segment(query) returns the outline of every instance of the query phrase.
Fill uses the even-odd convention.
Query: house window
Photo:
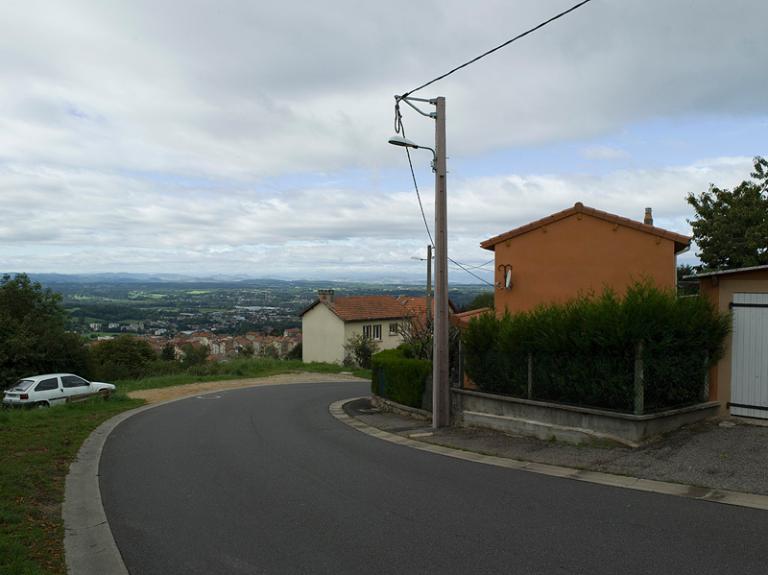
[[[389,335],[391,336],[398,335],[400,330],[399,328],[399,324],[397,323],[390,323],[389,326]]]
[[[381,324],[369,324],[363,326],[363,336],[370,339],[380,341],[382,332],[381,328]]]

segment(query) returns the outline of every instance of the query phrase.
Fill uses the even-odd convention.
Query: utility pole
[[[430,101],[436,106],[435,119],[435,139],[436,143],[435,156],[435,275],[435,317],[433,339],[433,429],[450,425],[449,351],[448,346],[449,326],[448,322],[447,233],[447,197],[446,134],[445,97],[438,97]]]
[[[432,367],[433,375],[433,403],[432,426],[438,428],[450,425],[449,349],[448,283],[447,270],[448,257],[447,244],[447,171],[445,97],[426,99],[395,95],[397,106],[402,102],[413,108],[422,115],[435,119],[435,149],[416,144],[400,134],[401,125],[396,121],[396,134],[389,139],[389,144],[414,149],[427,149],[433,152],[433,161],[432,165],[435,175],[435,263],[434,310]],[[413,102],[424,102],[435,106],[435,112],[427,113],[419,109]],[[396,119],[400,118],[399,107],[396,107]]]
[[[431,244],[427,246],[427,275],[426,298],[426,312],[427,326],[431,328],[432,322],[432,246]]]

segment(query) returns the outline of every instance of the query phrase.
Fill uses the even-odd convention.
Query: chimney
[[[644,224],[652,226],[653,224],[652,208],[650,207],[646,207],[645,209]]]
[[[322,289],[318,291],[318,298],[320,302],[327,303],[334,303],[334,289]]]

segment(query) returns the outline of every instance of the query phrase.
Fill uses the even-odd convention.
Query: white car
[[[23,378],[18,381],[4,393],[2,402],[4,407],[26,406],[50,406],[62,403],[80,400],[95,396],[109,397],[116,389],[113,384],[98,382],[90,382],[74,374],[56,373]]]

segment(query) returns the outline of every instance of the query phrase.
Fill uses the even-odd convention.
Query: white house
[[[412,318],[424,319],[427,299],[414,297],[364,296],[335,297],[333,290],[319,290],[317,300],[302,312],[302,358],[304,362],[320,362],[341,363],[344,359],[344,345],[353,335],[364,334],[376,341],[380,350],[395,348],[403,341],[400,331],[400,326]]]

